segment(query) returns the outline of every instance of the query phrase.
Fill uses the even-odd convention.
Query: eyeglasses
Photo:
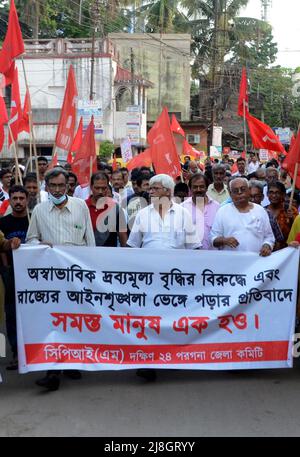
[[[65,184],[59,184],[49,183],[48,186],[49,189],[56,190],[56,189],[59,190],[63,190],[65,189],[67,185]]]
[[[248,187],[244,186],[243,187],[237,188],[232,189],[231,192],[232,194],[236,195],[240,193],[245,193],[248,189]]]
[[[165,189],[164,187],[150,186],[150,190],[158,191],[162,190],[166,190]]]

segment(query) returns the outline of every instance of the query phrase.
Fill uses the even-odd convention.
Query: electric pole
[[[134,80],[135,66],[134,55],[133,48],[131,48],[131,104],[134,105],[135,103],[134,85]]]
[[[268,22],[269,20],[270,5],[271,7],[272,5],[272,0],[261,0],[261,6],[262,10],[261,13],[261,17],[263,21]]]
[[[95,47],[96,33],[97,33],[99,29],[101,16],[100,5],[100,0],[94,0],[94,1],[91,6],[92,29],[92,41],[91,62],[91,70],[90,91],[90,100],[92,101],[94,97],[94,78],[95,56]]]
[[[212,56],[211,79],[211,93],[210,97],[211,101],[210,130],[208,145],[208,157],[210,154],[210,146],[212,146],[213,136],[213,129],[217,119],[216,86],[216,75],[217,69],[218,51],[217,47],[218,43],[217,36],[218,38],[218,34],[219,4],[219,0],[214,0],[214,27],[212,45]]]

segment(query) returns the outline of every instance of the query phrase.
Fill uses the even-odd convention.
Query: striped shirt
[[[27,234],[26,242],[30,243],[46,242],[56,245],[94,246],[95,246],[95,240],[91,221],[89,211],[84,201],[73,197],[68,197],[68,202],[63,208],[59,209],[51,201],[46,201],[39,204],[34,208]]]

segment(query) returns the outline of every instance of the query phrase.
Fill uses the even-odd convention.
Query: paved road
[[[16,372],[5,372],[5,359],[0,359],[0,370],[4,376],[4,382],[0,386],[0,436],[106,436],[119,437],[142,436],[153,437],[168,436],[172,437],[189,436],[195,437],[208,436],[298,436],[300,432],[300,364],[298,360],[293,370],[271,370],[239,372],[205,372],[160,370],[156,383],[148,384],[137,378],[134,371],[84,373],[81,381],[73,381],[64,378],[59,391],[46,393],[33,384],[39,373],[20,375]]]

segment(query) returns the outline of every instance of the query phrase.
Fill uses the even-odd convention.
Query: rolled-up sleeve
[[[269,245],[273,250],[275,242],[275,238],[273,232],[268,215],[266,211],[264,211],[264,222],[263,220],[264,226],[264,237],[263,244],[266,244]]]
[[[91,220],[90,213],[88,208],[86,205],[82,207],[85,213],[86,228],[84,236],[84,239],[86,243],[86,246],[90,246],[92,247],[96,246],[94,233]]]
[[[41,240],[41,233],[39,228],[38,211],[38,207],[35,207],[32,213],[29,226],[28,229],[26,239],[26,243],[31,244],[38,244]]]
[[[210,235],[210,240],[212,247],[215,240],[220,237],[224,237],[224,231],[223,224],[222,211],[219,210],[216,214],[211,230]]]

